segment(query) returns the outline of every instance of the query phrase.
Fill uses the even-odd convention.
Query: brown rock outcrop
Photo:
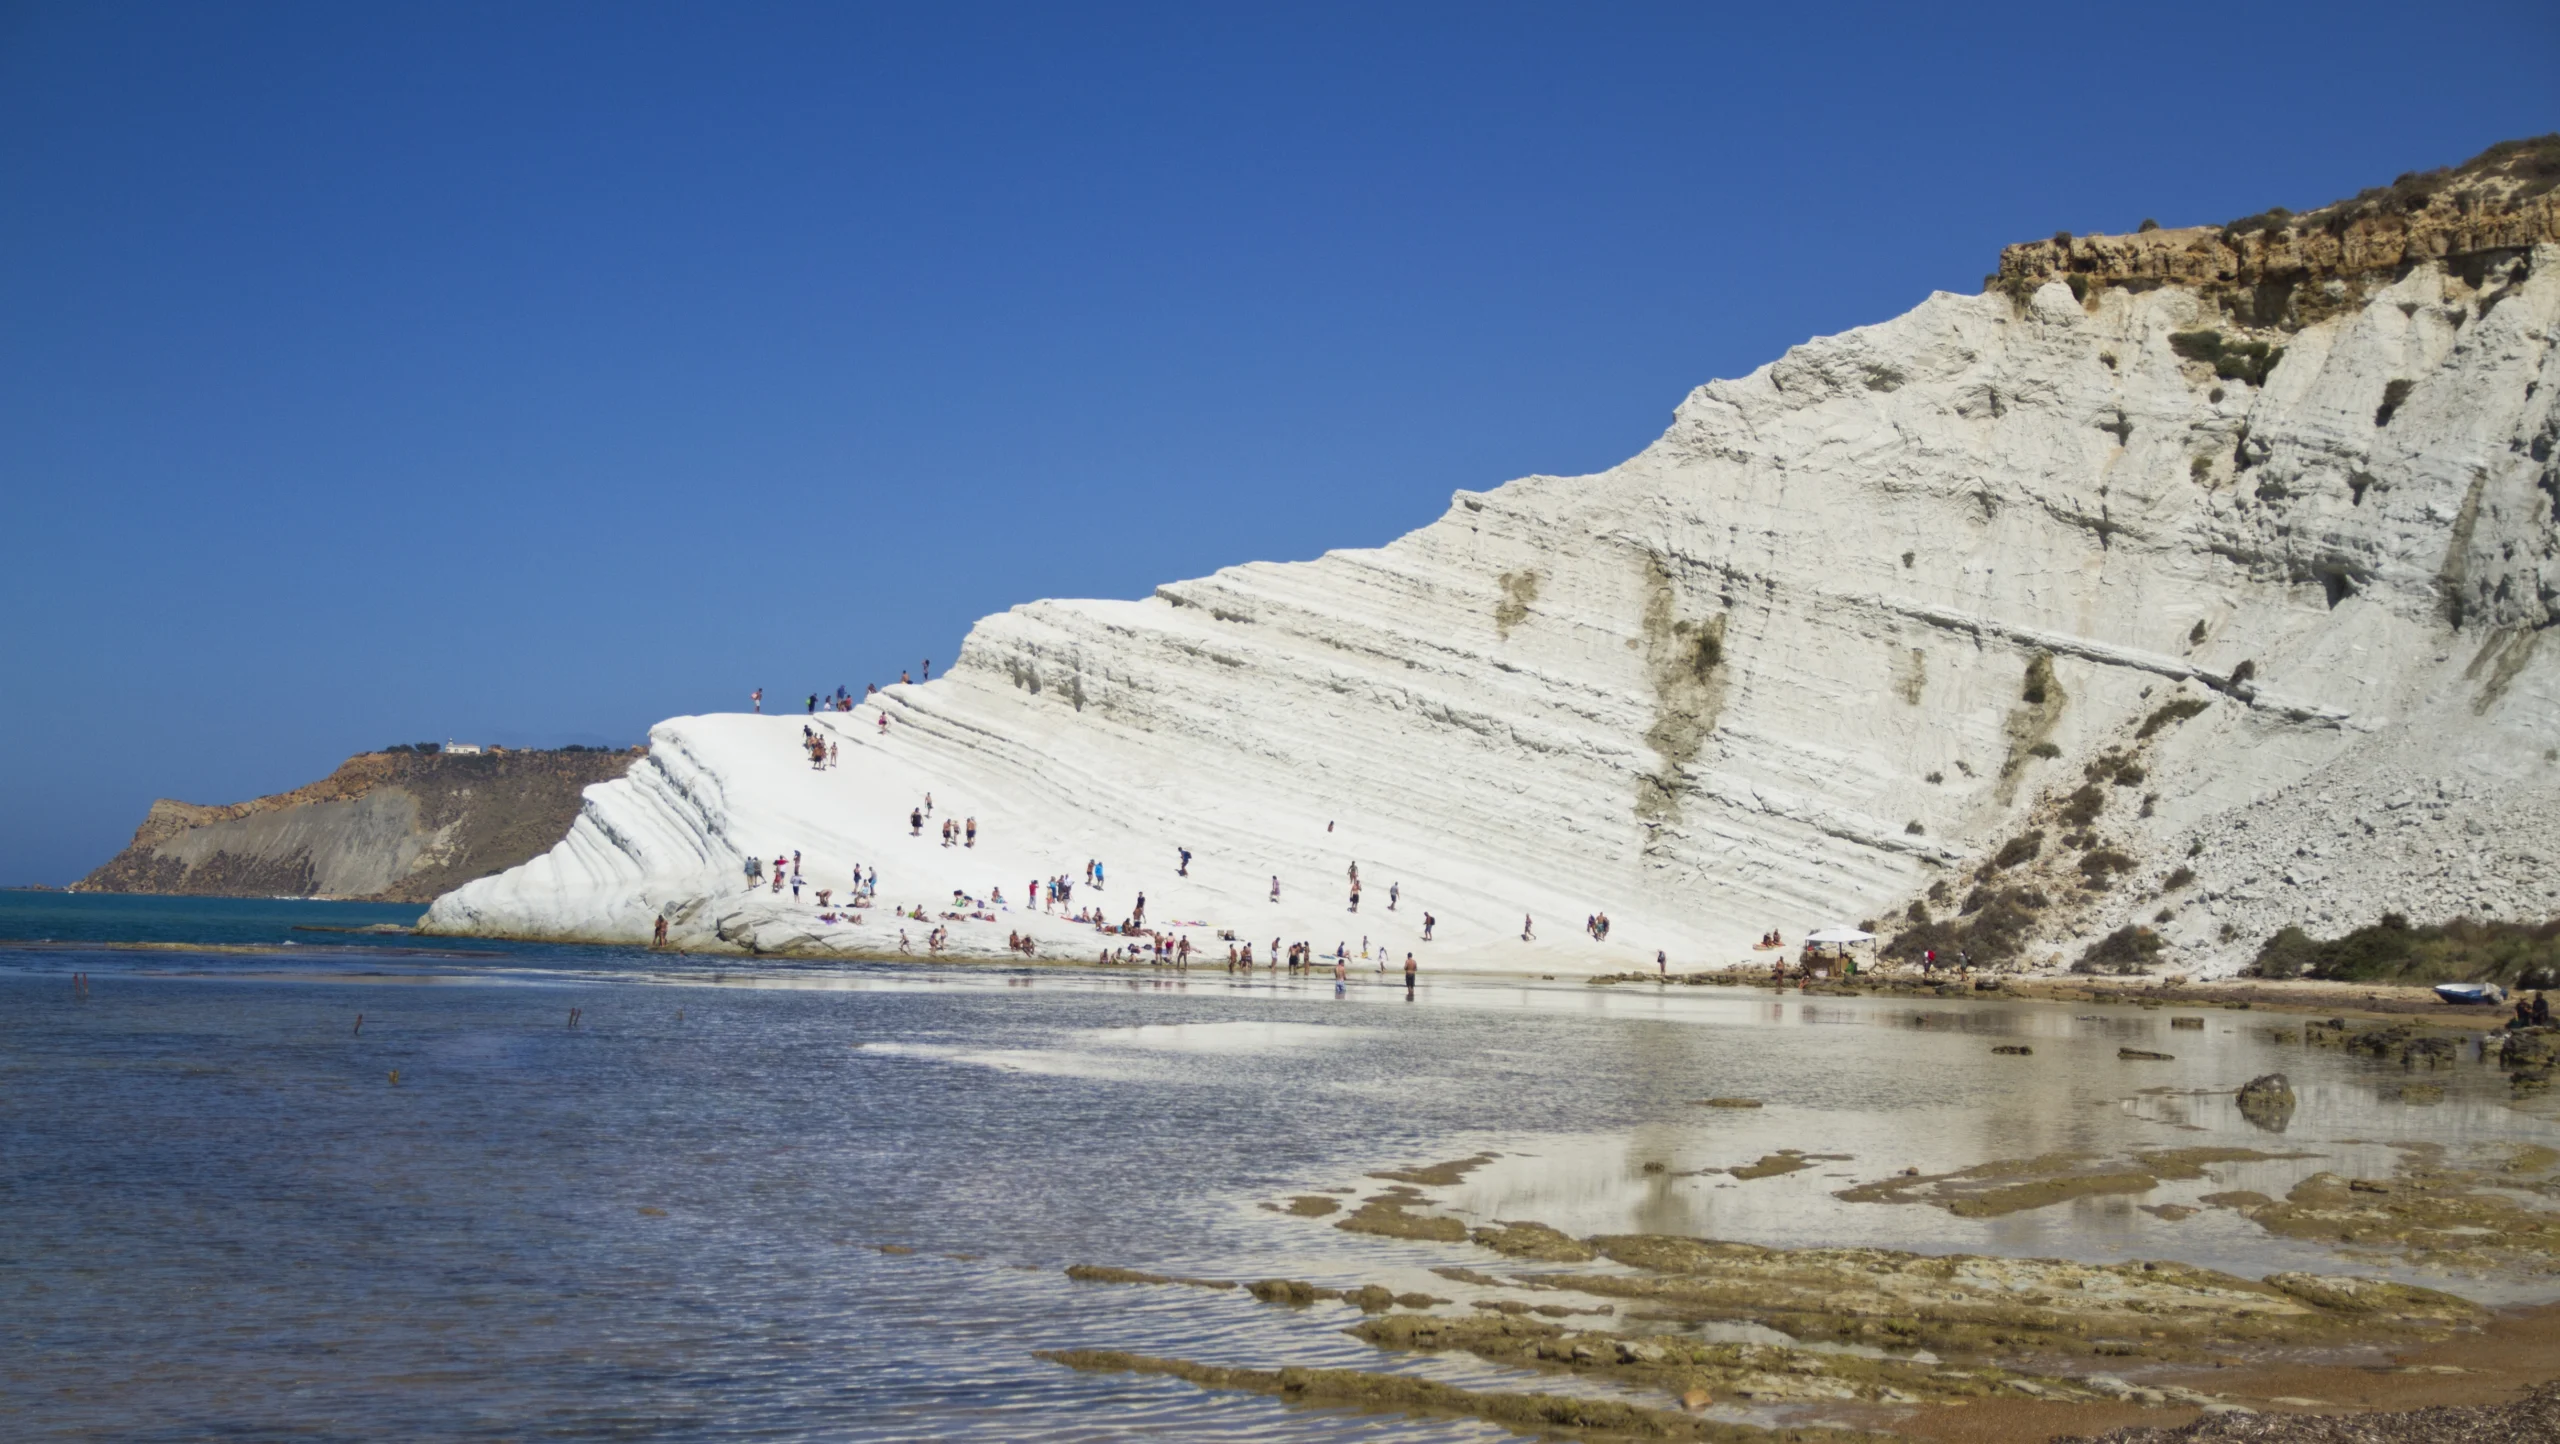
[[[321,896],[421,903],[472,879],[515,866],[558,843],[577,814],[585,787],[622,776],[641,751],[568,749],[455,755],[398,751],[357,754],[326,777],[303,787],[235,804],[205,805],[162,799],[154,803],[127,848],[73,886],[78,891],[265,896]]]
[[[2444,262],[2493,304],[2507,269],[2535,244],[2560,242],[2560,134],[2500,143],[2458,167],[2403,176],[2393,183],[2300,215],[2278,208],[2220,226],[2144,230],[2130,235],[2068,235],[2008,246],[1985,286],[2022,298],[2048,281],[2067,281],[2083,299],[2105,286],[2142,291],[2166,285],[2189,288],[2218,302],[2238,325],[2292,329],[2360,306],[2369,293],[2423,263]]]

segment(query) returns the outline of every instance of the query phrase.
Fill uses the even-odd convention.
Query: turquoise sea
[[[1534,1218],[1567,1228],[2099,1258],[2178,1257],[2252,1272],[2336,1261],[2212,1213],[2171,1226],[2118,1197],[1984,1221],[1832,1198],[1846,1181],[2047,1151],[2264,1141],[2229,1108],[2229,1088],[2281,1065],[2304,1098],[2286,1145],[2316,1158],[2238,1165],[2192,1187],[2282,1189],[2312,1168],[2388,1168],[2396,1076],[2282,1039],[2284,1019],[2232,1013],[2173,1037],[2162,1014],[2033,1004],[1782,997],[1760,990],[1429,977],[1410,1003],[1395,981],[1019,968],[844,966],[322,931],[410,921],[417,909],[308,902],[96,897],[0,892],[0,1335],[0,1414],[10,1438],[1492,1439],[1490,1426],[1313,1412],[1161,1378],[1078,1374],[1036,1360],[1037,1348],[1108,1347],[1230,1364],[1325,1363],[1508,1386],[1558,1387],[1456,1356],[1382,1353],[1344,1335],[1348,1306],[1273,1307],[1238,1292],[1073,1283],[1062,1270],[1079,1261],[1228,1279],[1291,1278],[1468,1295],[1437,1269],[1486,1263],[1479,1249],[1357,1236],[1270,1206],[1307,1191],[1372,1189],[1371,1171],[1493,1151],[1502,1158],[1437,1197],[1468,1218]],[[2423,1121],[2438,1140],[2551,1139],[2551,1121],[2507,1107],[2501,1079],[2469,1069]],[[1745,1184],[1693,1174],[1785,1146],[1844,1156],[1817,1170]],[[2134,1078],[2116,1059],[2124,1045],[2176,1053]],[[1990,1042],[2033,1039],[2035,1056],[1990,1066]],[[1715,1094],[1767,1099],[1750,1112],[1691,1107]]]

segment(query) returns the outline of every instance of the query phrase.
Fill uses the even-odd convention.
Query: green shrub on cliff
[[[2298,927],[2287,926],[2266,941],[2249,971],[2268,978],[2306,977],[2334,981],[2428,984],[2450,981],[2514,982],[2526,975],[2560,968],[2560,919],[2534,924],[2456,920],[2440,925],[2412,926],[2404,916],[2391,912],[2375,924],[2327,941],[2314,938]]]
[[[2072,967],[2072,972],[2087,974],[2101,973],[2125,975],[2142,973],[2162,948],[2163,940],[2149,928],[2128,924],[2086,948]]]

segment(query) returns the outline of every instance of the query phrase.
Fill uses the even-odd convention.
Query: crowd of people
[[[1107,885],[1107,868],[1100,859],[1087,860],[1080,880],[1070,873],[1028,882],[1021,906],[1125,940],[1102,950],[1103,961],[1150,961],[1185,969],[1196,950],[1186,932],[1148,927],[1146,894],[1138,893],[1127,915],[1115,922],[1099,908],[1074,906],[1078,886],[1101,892]],[[822,921],[862,921],[857,910],[875,906],[877,871],[856,866],[848,889],[819,888],[813,893]],[[800,898],[807,884],[798,852],[744,859],[747,888]],[[951,906],[924,936],[924,947],[937,953],[950,943],[949,922],[998,920],[996,912],[1008,907],[999,886],[982,901],[955,889]],[[804,725],[800,743],[814,771],[840,766],[841,742],[813,725]],[[1267,956],[1268,967],[1298,972],[1318,969],[1320,960],[1311,943],[1288,944],[1276,937]],[[846,686],[804,696],[805,713],[848,712],[880,692],[872,683],[859,698]],[[941,846],[975,849],[979,830],[976,816],[941,818],[938,836]],[[930,792],[909,813],[910,836],[920,837],[936,810]],[[1364,890],[1357,861],[1347,864],[1347,912],[1358,913]],[[1034,934],[1018,927],[1008,931],[1007,951],[1036,957]],[[1358,957],[1385,973],[1390,955],[1363,936]],[[1230,970],[1252,968],[1252,946],[1229,946]],[[1337,975],[1347,973],[1351,955],[1347,943],[1338,942],[1330,961]],[[1189,878],[1194,855],[1189,847],[1176,847],[1176,875]],[[933,922],[922,905],[894,910],[901,920]],[[1426,911],[1420,925],[1423,942],[1433,940],[1438,919]],[[1400,908],[1401,883],[1389,884],[1387,910]],[[1283,883],[1277,874],[1271,876],[1269,898],[1279,902]],[[751,710],[761,714],[764,688],[750,692]],[[910,951],[914,942],[903,928],[899,935],[900,951]],[[653,946],[665,943],[663,918]],[[885,734],[889,717],[883,709],[878,723]],[[1605,917],[1593,936],[1606,939]],[[925,661],[921,675],[929,682],[931,662]],[[915,680],[902,669],[900,684]]]

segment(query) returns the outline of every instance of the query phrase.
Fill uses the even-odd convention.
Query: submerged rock
[[[2239,1089],[2235,1097],[2236,1106],[2246,1121],[2263,1130],[2280,1133],[2287,1128],[2297,1105],[2297,1099],[2285,1074],[2271,1073],[2254,1078]]]

